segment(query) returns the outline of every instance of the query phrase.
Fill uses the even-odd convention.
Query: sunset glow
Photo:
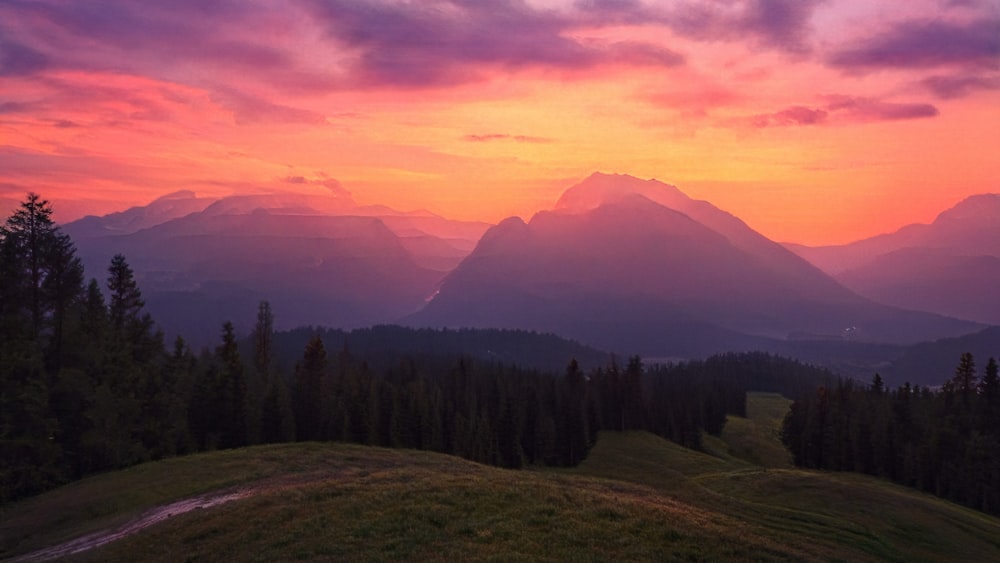
[[[429,2],[320,0],[241,2],[11,1],[0,4],[0,210],[5,215],[30,190],[52,200],[59,221],[123,209],[184,188],[205,196],[279,190],[322,192],[335,180],[360,203],[428,210],[452,218],[491,221],[550,208],[563,190],[597,170],[660,179],[734,214],[771,239],[816,244],[847,242],[924,221],[971,194],[1000,191],[1000,4],[995,0],[914,0],[903,5],[847,0],[690,0],[666,3],[633,0]]]

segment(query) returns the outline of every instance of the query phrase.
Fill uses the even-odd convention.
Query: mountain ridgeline
[[[760,235],[736,218],[705,202],[691,200],[677,189],[658,182],[596,174],[566,192],[554,210],[538,213],[527,223],[518,218],[507,219],[486,233],[474,251],[442,281],[439,292],[425,307],[405,320],[417,326],[516,327],[555,332],[605,349],[656,356],[698,357],[725,350],[781,349],[788,340],[849,340],[903,344],[972,332],[981,326],[967,321],[886,306],[857,295],[797,255]]]
[[[931,224],[914,224],[890,233],[844,245],[822,247],[786,246],[856,292],[877,301],[904,308],[924,310],[994,325],[1000,324],[1000,269],[1000,194],[982,194],[967,198],[939,215]]]
[[[89,217],[66,225],[91,276],[117,252],[129,256],[151,311],[169,336],[181,334],[196,346],[213,342],[216,327],[229,319],[241,333],[251,329],[255,304],[266,299],[281,313],[276,321],[280,330],[309,325],[348,329],[388,323],[435,328],[500,328],[552,332],[604,350],[662,358],[697,358],[732,350],[764,350],[786,354],[808,347],[799,343],[853,342],[897,346],[972,333],[985,327],[973,320],[991,320],[990,275],[957,274],[959,266],[973,264],[973,272],[992,272],[991,258],[949,255],[956,269],[936,269],[936,278],[924,272],[938,262],[887,256],[885,263],[896,271],[912,271],[926,283],[959,283],[964,308],[937,307],[941,300],[920,290],[862,291],[856,270],[833,278],[817,253],[775,244],[736,217],[664,183],[621,175],[595,174],[565,192],[551,210],[539,212],[527,222],[514,216],[495,226],[450,220],[425,212],[401,212],[380,206],[359,206],[339,185],[325,195],[286,193],[233,196],[211,201],[182,191],[141,207],[102,217]],[[957,208],[945,215],[951,248],[964,244],[989,221],[989,205],[971,205],[976,213]],[[902,298],[911,293],[925,296],[926,303]],[[987,248],[982,241],[968,248]]]
[[[488,225],[483,223],[451,221],[426,212],[405,213],[378,206],[358,206],[343,190],[326,195],[278,194],[234,196],[212,201],[181,192],[160,198],[149,205],[104,217],[89,217],[67,224],[64,231],[73,238],[89,275],[97,277],[110,258],[119,253],[127,256],[145,290],[149,309],[169,336],[181,334],[196,346],[214,342],[217,327],[229,319],[241,331],[249,330],[257,302],[268,299],[281,313],[280,326],[328,325],[351,328],[393,321],[420,308],[446,271],[454,267],[472,248]]]

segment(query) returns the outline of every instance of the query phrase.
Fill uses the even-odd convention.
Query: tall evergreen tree
[[[321,338],[317,334],[306,345],[302,361],[296,368],[295,407],[297,440],[302,441],[319,440],[322,436],[322,423],[323,419],[321,409],[323,395],[322,390],[327,368],[327,355]],[[363,399],[358,396],[354,406],[358,406]]]
[[[145,304],[131,268],[128,264],[124,255],[116,254],[112,259],[108,272],[107,286],[110,293],[109,315],[110,325],[113,330],[123,337],[128,328],[130,323],[138,322],[142,310]]]
[[[976,368],[974,358],[971,353],[966,352],[961,355],[960,360],[953,377],[945,386],[947,390],[956,392],[961,398],[964,405],[968,406],[971,402],[973,394],[976,392],[977,384]]]
[[[216,390],[216,411],[220,426],[219,448],[233,448],[247,445],[246,383],[244,366],[240,355],[233,325],[228,321],[223,325],[222,344],[216,349],[216,357],[220,364]]]
[[[274,317],[269,302],[265,300],[259,303],[256,325],[253,332],[254,352],[254,366],[264,385],[268,385],[273,364]]]

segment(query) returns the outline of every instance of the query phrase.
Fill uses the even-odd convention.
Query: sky
[[[1000,0],[681,0],[658,2],[635,0],[218,0],[1,0],[0,5],[0,209],[5,215],[31,190],[52,201],[57,221],[120,210],[181,189],[212,197],[251,192],[348,190],[360,204],[384,204],[403,210],[425,209],[451,218],[490,221],[550,208],[564,190],[596,171],[658,179],[735,214],[771,239],[809,244],[839,244],[925,221],[971,194],[1000,191]]]

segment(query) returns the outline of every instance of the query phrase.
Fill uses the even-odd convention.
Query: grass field
[[[143,465],[125,471],[98,476],[0,509],[0,558],[14,557],[92,531],[114,527],[157,505],[211,491],[253,490],[255,495],[220,506],[179,515],[118,542],[73,557],[83,561],[462,560],[977,560],[1000,560],[1000,520],[878,480],[856,475],[809,472],[788,468],[775,443],[775,425],[788,402],[777,396],[756,394],[750,397],[749,420],[731,420],[722,438],[706,444],[715,455],[690,451],[646,433],[603,434],[588,459],[576,469],[553,471],[507,471],[432,453],[381,449],[342,444],[293,444],[211,453]]]

